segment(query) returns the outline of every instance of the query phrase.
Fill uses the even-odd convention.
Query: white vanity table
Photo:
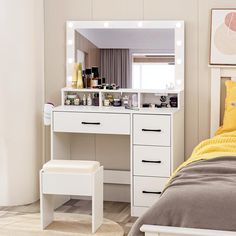
[[[137,110],[130,110],[123,107],[104,107],[101,103],[99,107],[91,106],[65,106],[64,102],[53,110],[52,117],[52,159],[75,159],[75,155],[77,159],[87,159],[96,160],[96,154],[90,156],[90,158],[84,157],[83,154],[88,148],[94,149],[96,145],[96,141],[91,147],[84,147],[80,146],[80,151],[75,154],[76,150],[76,135],[86,134],[107,135],[112,139],[117,135],[124,137],[130,147],[128,161],[130,164],[130,170],[106,169],[105,165],[104,177],[105,189],[107,184],[113,184],[123,186],[130,186],[131,194],[132,215],[137,216],[141,215],[159,196],[168,178],[177,166],[184,161],[184,120],[183,97],[183,91],[158,91],[132,90],[123,89],[112,92],[137,92],[140,99],[143,93],[153,95],[170,93],[178,96],[178,108],[140,108],[140,102]],[[107,197],[105,193],[105,200],[117,200],[117,193],[110,192]],[[61,89],[63,97],[67,91],[72,92],[84,93],[85,90]],[[106,158],[113,159],[113,153],[111,152]],[[85,92],[93,92],[97,90],[92,89]],[[113,152],[119,153],[119,150],[114,150]],[[99,91],[100,94],[105,91]]]
[[[97,160],[104,166],[104,200],[121,201],[131,202],[131,216],[139,216],[147,210],[158,198],[167,180],[178,165],[184,161],[184,21],[111,21],[107,22],[99,21],[68,21],[67,26],[67,53],[66,82],[67,88],[61,89],[61,105],[55,108],[52,113],[51,140],[51,159],[68,159]],[[143,30],[142,41],[136,42],[136,49],[132,48],[137,37],[125,45],[133,52],[140,53],[146,52],[151,55],[171,55],[174,60],[174,80],[170,89],[125,89],[113,90],[89,89],[71,89],[73,66],[78,48],[78,43],[76,39],[78,32],[90,35],[93,42],[95,35],[99,37],[106,35],[107,48],[125,48],[118,44],[123,43],[126,33],[130,30],[139,34]],[[119,96],[136,94],[137,100],[137,108],[132,110],[121,107],[105,107],[103,101],[106,93],[111,93],[114,97]],[[65,105],[65,97],[70,94],[76,94],[82,99],[83,94],[97,93],[99,97],[99,106],[77,106]],[[155,104],[158,98],[162,96],[177,96],[178,102],[177,107],[167,108],[143,108],[144,103]],[[124,35],[117,45],[111,45],[115,40],[107,40],[110,33],[116,30]],[[157,36],[160,41],[154,39],[151,43],[153,48],[146,42],[148,32]],[[106,45],[97,46],[96,50],[106,47]],[[141,48],[144,43],[146,48]],[[90,51],[85,52],[86,56]]]

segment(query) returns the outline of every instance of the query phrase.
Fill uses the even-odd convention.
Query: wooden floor
[[[122,226],[126,235],[127,235],[130,229],[137,218],[131,217],[130,214],[130,204],[128,203],[114,202],[104,202],[104,218],[106,218],[112,220],[116,222]],[[91,201],[85,200],[70,200],[55,211],[60,212],[69,213],[90,214],[91,216]],[[7,217],[15,215],[22,215],[31,213],[35,213],[39,212],[39,202],[37,202],[32,204],[23,206],[9,207],[0,207],[0,221],[2,217]],[[5,213],[1,214],[1,211]]]

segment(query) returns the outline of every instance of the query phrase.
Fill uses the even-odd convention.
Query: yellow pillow
[[[231,103],[236,101],[236,82],[234,82],[230,80],[229,80],[225,82],[226,88],[225,110],[224,114],[223,125],[217,129],[216,134],[217,135],[227,132],[235,131],[236,129],[236,107],[232,105],[233,104]]]

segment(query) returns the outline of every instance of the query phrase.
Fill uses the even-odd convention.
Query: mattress
[[[201,160],[192,163],[179,170],[163,192],[159,200],[141,217],[136,221],[129,234],[129,236],[140,236],[144,234],[140,231],[140,227],[144,224],[192,228],[211,229],[217,230],[236,231],[236,163],[236,156],[225,156],[209,159],[211,160]]]

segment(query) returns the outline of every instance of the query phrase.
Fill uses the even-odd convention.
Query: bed
[[[130,232],[129,236],[178,236],[182,235],[191,236],[224,236],[236,235],[236,130],[225,132],[202,142],[195,148],[190,158],[177,169],[164,190],[159,200],[141,217],[136,221]],[[236,81],[236,70],[231,68],[212,68],[211,103],[211,135],[213,136],[220,123],[220,111],[221,77],[230,77],[232,81]]]

